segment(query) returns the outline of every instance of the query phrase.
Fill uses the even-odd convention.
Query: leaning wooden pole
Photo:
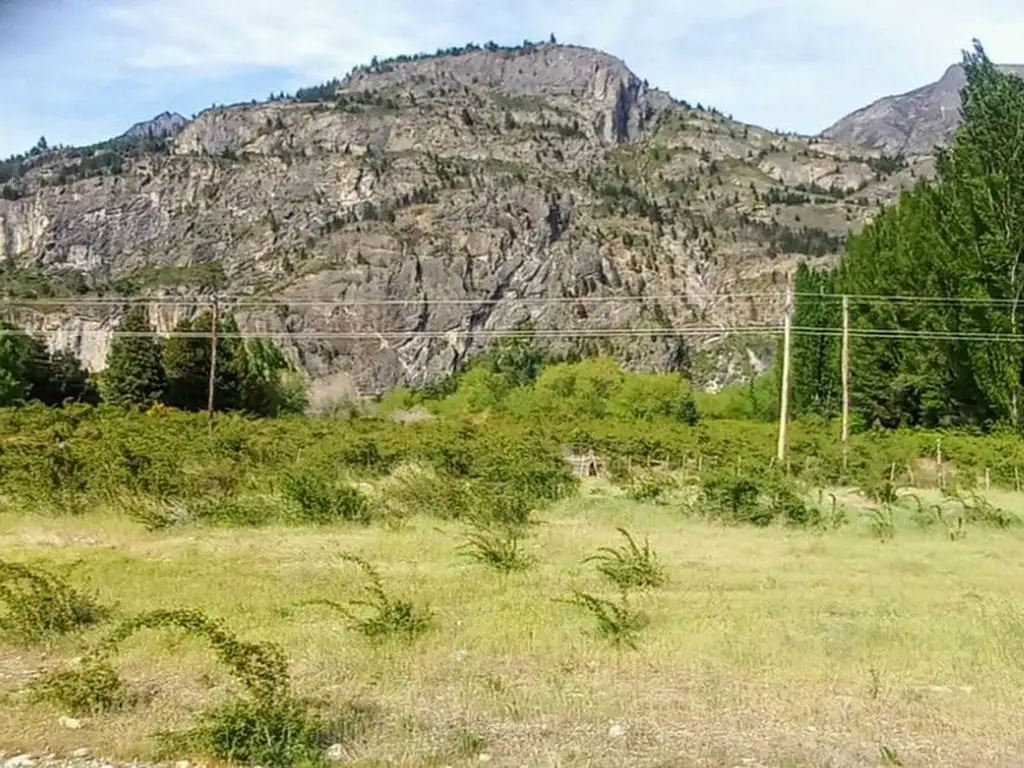
[[[786,301],[784,319],[784,332],[779,421],[777,454],[776,459],[781,467],[785,459],[787,440],[787,430],[789,414],[789,405],[791,342],[792,291],[791,285],[787,285]]]
[[[219,304],[215,294],[213,301],[213,307],[211,329],[210,364],[209,371],[207,408],[209,429],[212,431],[214,423],[215,395],[216,391],[217,357],[219,314]]]
[[[842,431],[841,436],[843,473],[846,474],[848,467],[848,451],[850,408],[850,331],[849,298],[845,294],[842,298],[842,350],[841,354],[842,382]]]

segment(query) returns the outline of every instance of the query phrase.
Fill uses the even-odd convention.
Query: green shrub
[[[381,575],[369,562],[355,555],[342,554],[340,559],[357,565],[369,579],[364,588],[365,597],[349,601],[347,606],[331,599],[317,599],[302,601],[301,605],[317,605],[330,608],[349,620],[351,627],[373,641],[394,637],[412,639],[427,632],[433,624],[433,613],[428,606],[421,606],[408,599],[396,597],[385,589]]]
[[[963,510],[963,516],[968,523],[990,526],[1001,529],[1006,529],[1020,522],[1019,518],[1013,514],[991,503],[989,499],[975,491],[962,492],[958,490],[944,492],[947,496],[959,503]]]
[[[390,462],[381,452],[377,444],[372,438],[365,436],[360,436],[343,445],[338,457],[339,461],[343,466],[375,473],[386,472],[390,467]]]
[[[0,602],[5,610],[0,616],[0,633],[21,644],[31,644],[95,625],[108,617],[110,610],[71,587],[66,581],[37,567],[4,561],[0,561]]]
[[[654,503],[663,502],[668,494],[675,489],[678,485],[673,477],[666,473],[645,472],[630,477],[626,489],[626,496],[631,500],[643,503]]]
[[[131,705],[135,699],[112,665],[104,659],[91,659],[77,667],[57,671],[45,678],[32,689],[32,698],[38,701],[48,701],[74,716],[90,716],[105,712],[112,712]]]
[[[622,590],[633,588],[656,588],[664,585],[667,579],[664,567],[646,539],[642,547],[637,544],[629,532],[623,528],[617,528],[618,532],[625,538],[626,543],[618,548],[602,547],[593,555],[586,558],[584,562],[596,562],[598,572],[607,580]]]
[[[327,764],[321,742],[325,725],[313,714],[309,703],[288,696],[277,700],[236,699],[198,714],[194,726],[183,732],[157,734],[162,754],[169,759],[185,754],[207,756],[234,764],[265,766],[271,768],[311,767]]]
[[[495,527],[477,523],[465,534],[463,542],[458,548],[464,555],[479,563],[503,573],[527,570],[535,564],[535,558],[524,552],[523,545],[525,534],[521,526],[504,524]]]
[[[282,474],[280,486],[282,494],[294,505],[293,520],[302,524],[327,524],[339,521],[367,523],[370,519],[371,511],[369,500],[363,492],[353,486],[327,479],[326,472],[316,472],[309,470],[291,470]]]
[[[735,523],[749,523],[759,526],[770,525],[774,516],[772,510],[761,502],[761,484],[749,478],[723,475],[705,477],[701,484],[700,497],[705,513],[712,518]]]
[[[766,485],[765,491],[767,506],[773,518],[798,527],[816,527],[821,525],[823,520],[820,508],[808,504],[801,489],[792,479],[781,473],[775,473]]]
[[[447,520],[461,519],[469,515],[474,508],[474,497],[470,481],[443,472],[406,465],[397,469],[385,482],[380,491],[377,506],[379,516],[386,521],[396,522],[420,514]]]
[[[495,483],[479,482],[470,482],[468,489],[470,505],[464,516],[479,525],[496,525],[514,528],[524,526],[531,522],[531,515],[538,502],[537,498],[527,490],[511,482]]]
[[[269,768],[285,768],[296,765],[320,765],[325,761],[319,746],[325,726],[310,704],[295,697],[292,693],[284,654],[276,644],[242,642],[219,623],[194,610],[160,610],[141,614],[122,623],[90,651],[79,667],[54,672],[35,686],[35,695],[58,705],[74,714],[95,713],[120,708],[134,700],[110,663],[122,644],[140,630],[177,629],[207,640],[220,661],[243,689],[244,696],[198,714],[192,727],[183,732],[156,734],[161,746],[179,756],[183,751],[214,760],[258,763]]]

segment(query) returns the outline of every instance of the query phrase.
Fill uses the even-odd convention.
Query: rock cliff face
[[[966,83],[965,72],[959,64],[948,68],[939,80],[904,94],[883,98],[843,118],[825,130],[822,135],[829,139],[856,146],[862,146],[891,153],[924,154],[932,152],[936,146],[945,146],[950,142],[960,121],[960,93]],[[999,70],[1024,77],[1024,65],[999,65]]]
[[[188,121],[185,117],[176,113],[164,112],[150,120],[137,123],[121,136],[127,138],[154,138],[161,139],[175,136],[184,128]]]
[[[913,158],[904,167],[881,168],[876,153],[846,148],[831,141],[779,135],[682,104],[649,87],[614,57],[581,47],[536,45],[514,50],[472,50],[455,55],[378,63],[305,97],[207,110],[159,145],[132,149],[112,165],[103,161],[104,152],[50,153],[23,165],[0,201],[1,285],[9,297],[35,297],[37,303],[8,304],[19,320],[46,331],[53,345],[71,348],[93,369],[101,368],[120,307],[88,296],[148,296],[160,331],[209,302],[214,283],[223,304],[232,306],[244,332],[277,334],[312,378],[344,375],[362,393],[436,379],[504,330],[530,327],[563,347],[574,336],[639,368],[691,366],[711,384],[752,356],[763,361],[769,340],[715,333],[707,328],[769,324],[778,318],[785,274],[801,259],[831,259],[843,236],[931,167],[927,158]],[[640,328],[705,329],[680,341],[642,336]],[[44,296],[67,298],[64,304],[39,305]],[[727,349],[707,363],[702,349]]]

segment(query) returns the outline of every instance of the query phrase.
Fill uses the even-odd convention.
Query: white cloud
[[[180,99],[185,91],[195,94],[188,108],[230,97],[213,91],[216,82],[258,71],[284,73],[274,90],[339,76],[375,55],[383,57],[493,39],[504,43],[543,38],[553,31],[562,41],[595,46],[621,57],[642,77],[684,99],[713,104],[741,119],[771,127],[813,132],[880,96],[909,89],[938,78],[975,36],[981,39],[995,61],[1024,62],[1024,4],[1017,0],[716,0],[372,0],[75,0],[61,0],[62,13],[45,22],[45,33],[15,49],[0,50],[0,66],[36,67],[48,73],[46,90],[23,96],[16,85],[0,83],[0,99],[15,106],[0,133],[0,149],[12,135],[38,135],[40,121],[64,110],[85,125],[102,121],[102,99],[132,83],[137,92],[148,82],[156,94]]]

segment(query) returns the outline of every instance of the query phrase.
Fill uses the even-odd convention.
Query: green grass
[[[458,552],[463,526],[416,516],[398,530],[349,524],[316,528],[190,529],[153,532],[114,514],[62,519],[11,514],[0,517],[0,558],[60,567],[80,560],[69,579],[127,615],[160,608],[195,608],[224,621],[242,640],[278,643],[286,653],[297,694],[324,699],[328,718],[340,723],[352,764],[469,765],[483,752],[497,765],[706,764],[820,765],[837,756],[872,766],[889,749],[907,765],[981,765],[1008,759],[1019,734],[1024,685],[1024,617],[1018,587],[1024,577],[1021,530],[972,526],[964,539],[952,543],[940,527],[917,527],[909,509],[897,508],[893,541],[882,544],[872,534],[869,513],[851,509],[849,526],[824,533],[774,526],[765,529],[697,523],[673,506],[632,503],[596,481],[582,494],[547,511],[524,544],[537,563],[528,571],[503,573],[481,567]],[[203,643],[169,632],[142,632],[125,642],[115,666],[141,699],[131,709],[92,717],[81,731],[53,727],[60,713],[21,694],[36,669],[56,669],[104,631],[60,638],[47,650],[0,645],[0,751],[70,751],[84,746],[109,759],[154,756],[153,731],[187,727],[195,713],[230,699],[232,681]],[[631,593],[630,604],[650,620],[636,635],[637,649],[617,648],[596,635],[593,617],[563,601],[577,591],[616,601],[619,593],[584,559],[601,547],[622,545],[620,526],[650,540],[668,577],[661,589]],[[434,626],[413,643],[368,641],[333,612],[296,608],[301,600],[359,598],[366,585],[337,555],[355,552],[378,568],[388,589],[434,612]],[[1012,511],[1024,511],[1024,497],[1003,493],[998,502]]]

